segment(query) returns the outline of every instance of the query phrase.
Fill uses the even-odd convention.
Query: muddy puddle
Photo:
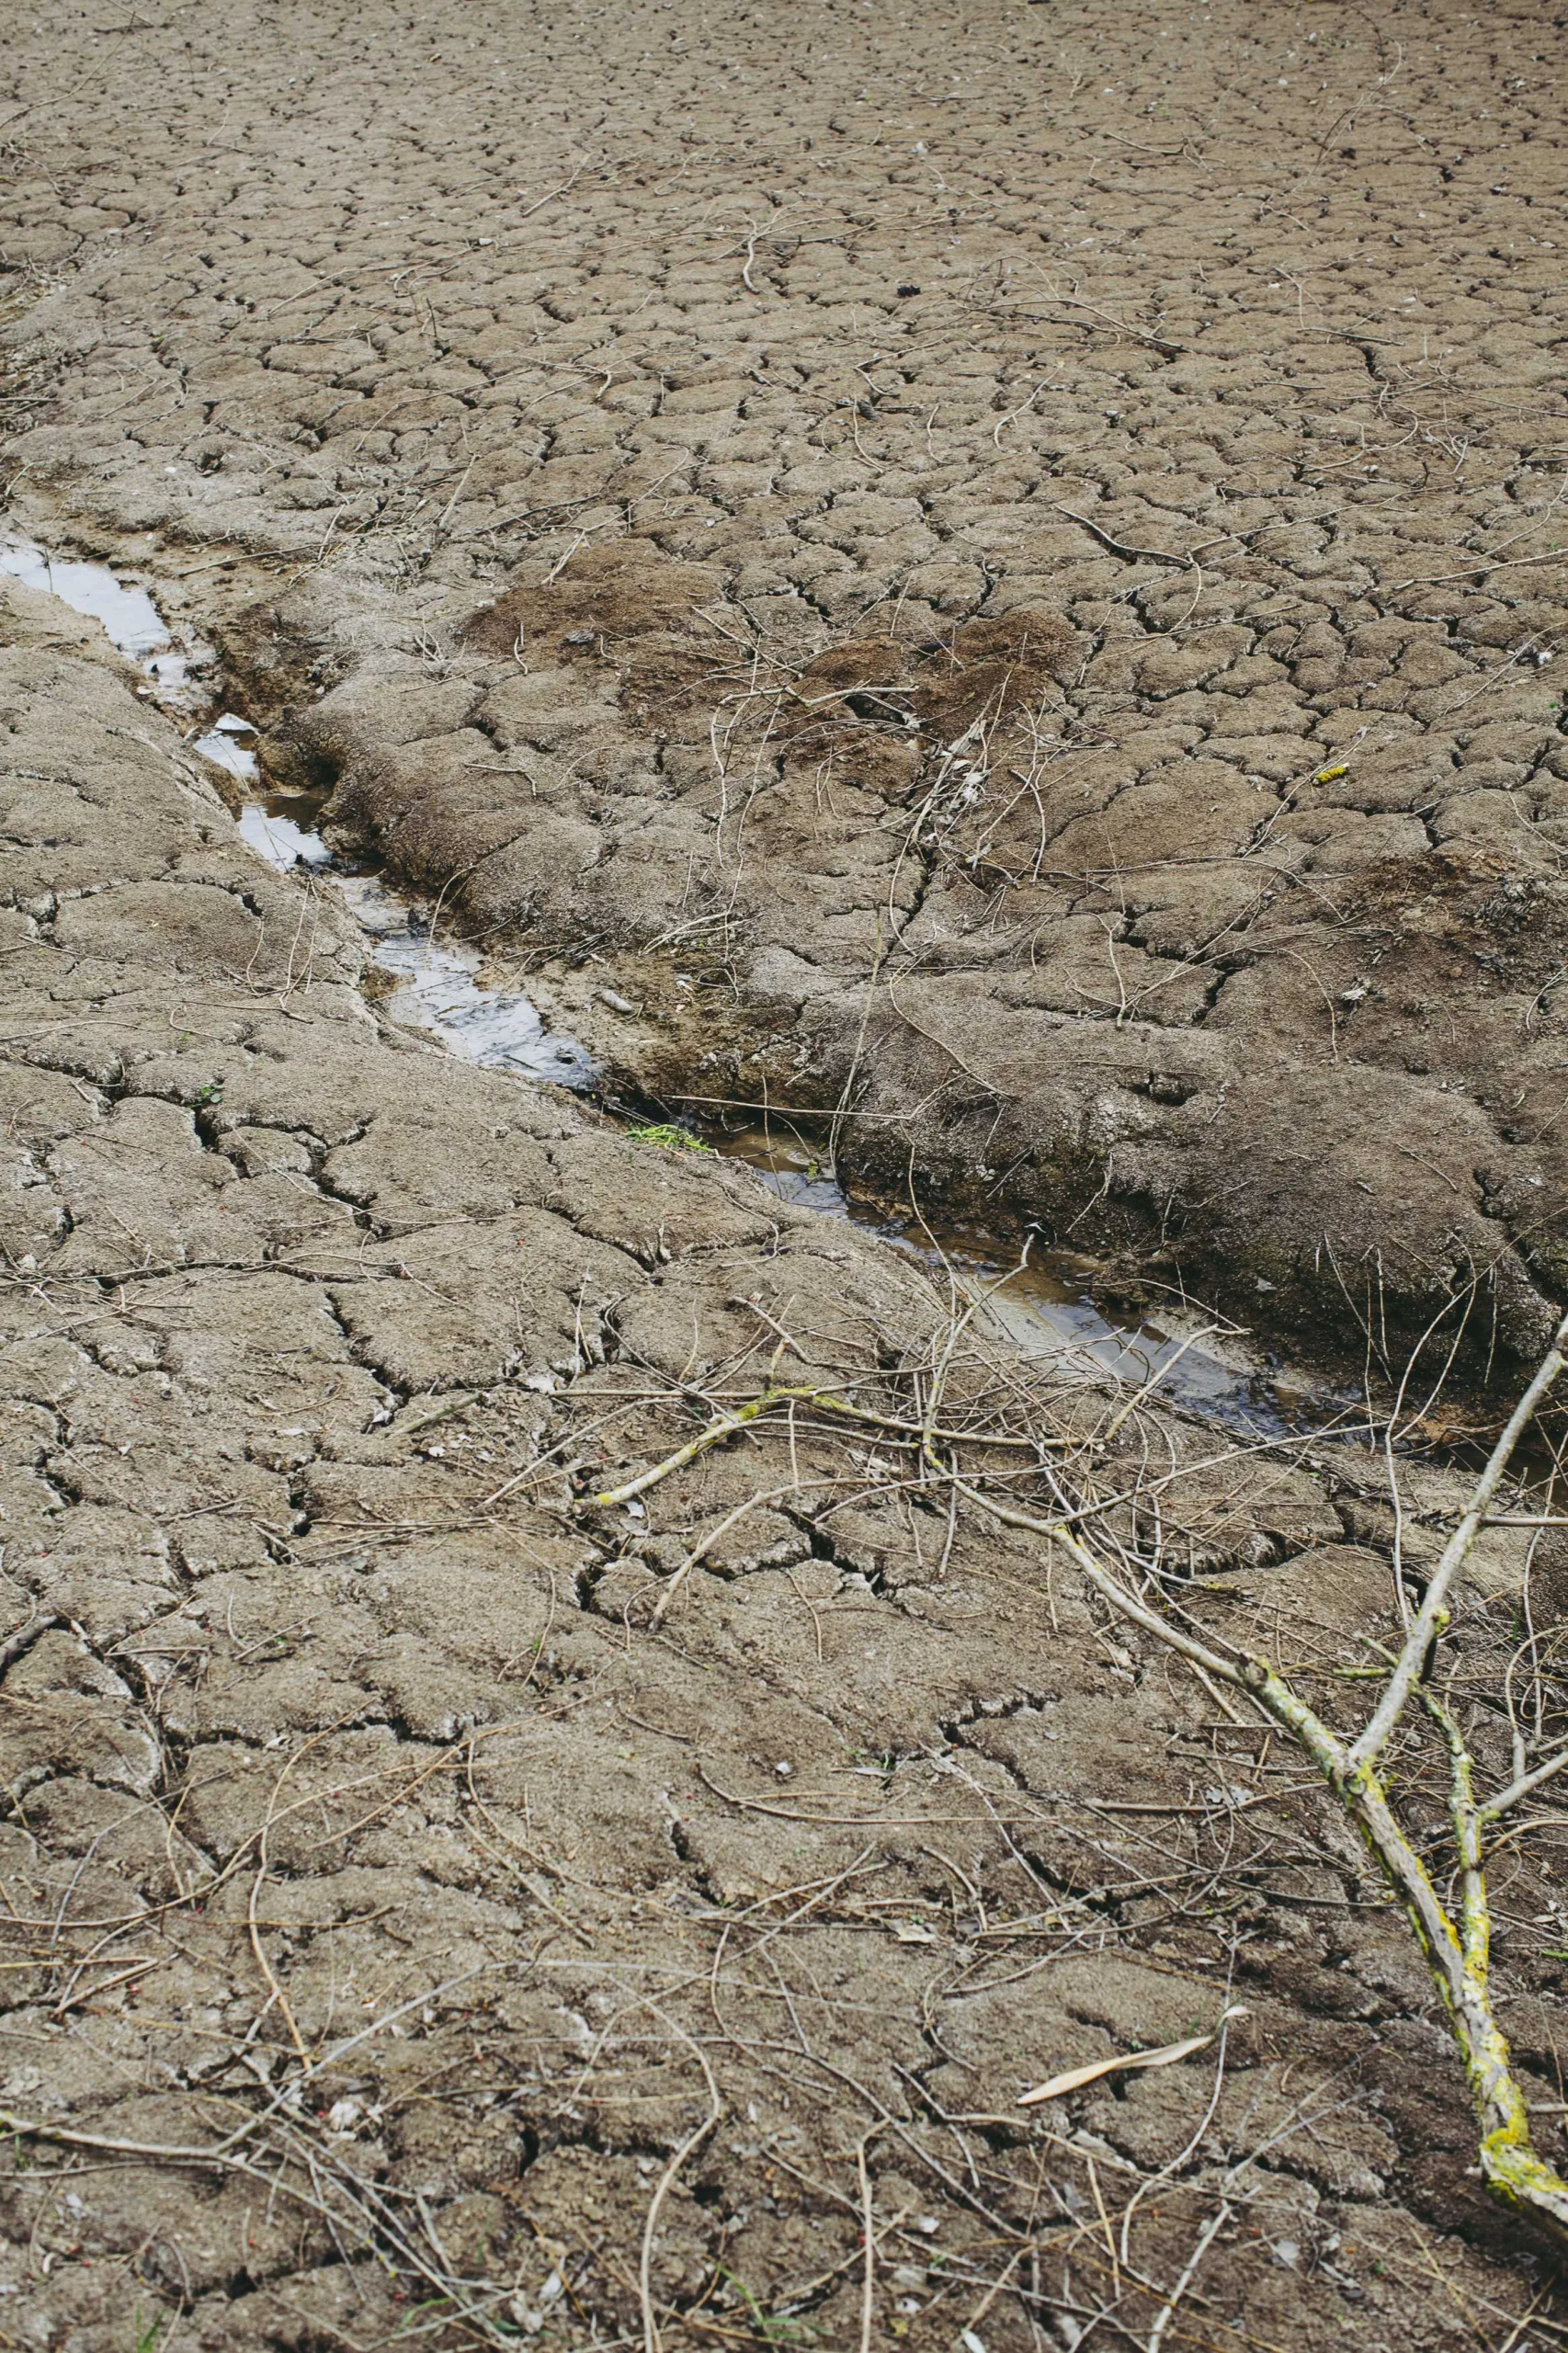
[[[1326,1414],[1323,1392],[1249,1346],[1246,1336],[1224,1319],[1209,1318],[1182,1303],[1121,1321],[1111,1318],[1092,1296],[1102,1264],[1090,1255],[1032,1244],[1015,1256],[999,1256],[994,1240],[978,1230],[938,1219],[930,1223],[893,1212],[885,1202],[847,1197],[828,1166],[800,1134],[756,1121],[705,1128],[702,1137],[727,1156],[745,1161],[783,1200],[865,1226],[923,1261],[940,1282],[950,1279],[966,1298],[984,1294],[983,1317],[1026,1354],[1074,1363],[1086,1373],[1136,1386],[1157,1383],[1162,1395],[1208,1417],[1274,1436],[1322,1425]]]
[[[213,650],[199,640],[176,636],[166,624],[148,586],[91,561],[53,555],[21,535],[0,531],[0,578],[12,578],[35,590],[56,597],[76,613],[98,620],[117,648],[148,675],[150,693],[179,709],[214,661]]]
[[[550,1030],[526,993],[485,987],[479,977],[483,961],[479,950],[460,938],[440,939],[431,915],[388,883],[381,872],[337,856],[314,827],[321,805],[312,798],[267,792],[256,772],[255,754],[242,754],[252,762],[247,780],[259,796],[244,803],[239,831],[251,847],[282,871],[303,870],[326,877],[368,937],[372,961],[395,982],[381,1005],[391,1018],[439,1033],[451,1050],[476,1063],[586,1091],[597,1076],[592,1058],[578,1041]],[[223,761],[235,774],[232,749]],[[207,750],[211,738],[200,738],[198,747]]]
[[[55,556],[22,536],[0,532],[0,577],[13,577],[100,621],[115,646],[146,674],[149,692],[185,729],[187,740],[241,786],[240,834],[253,851],[280,871],[299,873],[336,892],[367,935],[372,960],[393,982],[381,1006],[392,1018],[439,1035],[451,1050],[474,1062],[592,1094],[597,1074],[591,1055],[576,1040],[551,1032],[525,992],[485,984],[482,952],[458,937],[439,937],[438,917],[393,888],[381,872],[338,855],[319,832],[322,797],[275,791],[262,773],[253,725],[241,712],[215,710],[216,658],[210,646],[166,624],[150,585],[85,560]],[[1031,1248],[1021,1266],[979,1232],[898,1217],[884,1204],[846,1195],[829,1165],[800,1133],[752,1121],[707,1124],[690,1143],[745,1163],[781,1200],[865,1227],[918,1258],[967,1299],[981,1298],[980,1317],[1023,1352],[1097,1380],[1155,1389],[1173,1404],[1264,1438],[1341,1422],[1347,1401],[1329,1399],[1223,1320],[1204,1317],[1183,1302],[1115,1318],[1094,1301],[1098,1262],[1068,1250]]]

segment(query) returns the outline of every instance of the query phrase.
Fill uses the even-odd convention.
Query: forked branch
[[[1525,2100],[1492,2004],[1489,1983],[1491,1927],[1484,1868],[1484,1834],[1504,1811],[1568,1763],[1565,1750],[1480,1804],[1474,1794],[1474,1765],[1457,1719],[1431,1687],[1433,1665],[1449,1621],[1449,1607],[1494,1495],[1524,1429],[1564,1367],[1567,1317],[1496,1444],[1435,1571],[1369,1720],[1353,1742],[1337,1733],[1265,1657],[1204,1643],[1134,1592],[1063,1518],[1050,1518],[992,1497],[955,1476],[959,1491],[1001,1524],[1035,1532],[1062,1548],[1118,1616],[1181,1656],[1203,1675],[1249,1693],[1258,1709],[1304,1752],[1340,1801],[1405,1914],[1450,2018],[1480,2130],[1480,2170],[1492,2194],[1530,2218],[1561,2245],[1568,2245],[1568,2182],[1534,2150]],[[1411,1696],[1416,1693],[1442,1736],[1449,1756],[1449,1811],[1460,1902],[1456,1918],[1400,1821],[1377,1768]]]

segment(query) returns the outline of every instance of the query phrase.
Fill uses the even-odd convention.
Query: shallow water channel
[[[483,984],[482,953],[459,937],[440,938],[428,911],[396,890],[380,871],[336,855],[319,833],[321,797],[277,792],[261,773],[253,725],[242,713],[216,710],[217,658],[211,646],[166,624],[149,585],[93,562],[55,556],[19,535],[0,530],[0,577],[12,577],[99,621],[117,648],[147,675],[147,691],[186,731],[187,742],[242,785],[239,833],[255,853],[279,870],[311,875],[336,892],[367,935],[372,960],[396,982],[381,1006],[389,1017],[439,1034],[450,1050],[474,1062],[593,1095],[599,1074],[579,1041],[550,1031],[526,993]],[[951,1279],[964,1294],[986,1293],[983,1315],[1025,1353],[1137,1386],[1156,1381],[1162,1394],[1190,1411],[1266,1437],[1335,1419],[1335,1404],[1218,1317],[1207,1320],[1185,1303],[1114,1320],[1092,1298],[1097,1265],[1092,1257],[1061,1249],[1035,1250],[1021,1268],[983,1233],[892,1218],[886,1204],[850,1197],[800,1134],[750,1122],[710,1125],[692,1142],[748,1164],[780,1199],[869,1228]]]

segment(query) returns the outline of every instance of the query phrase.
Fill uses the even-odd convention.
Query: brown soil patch
[[[606,644],[677,628],[722,586],[717,574],[667,559],[644,541],[625,540],[577,552],[568,571],[537,586],[517,586],[484,609],[467,629],[468,637],[482,649],[506,655],[521,647],[536,657],[541,644],[556,654],[600,642]]]

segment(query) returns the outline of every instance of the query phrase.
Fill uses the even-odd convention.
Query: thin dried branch
[[[1466,1510],[1432,1574],[1398,1661],[1376,1711],[1350,1753],[1356,1769],[1374,1766],[1382,1754],[1418,1680],[1423,1677],[1432,1643],[1448,1624],[1448,1597],[1465,1566],[1494,1495],[1522,1435],[1568,1361],[1568,1317],[1564,1317],[1546,1355],[1497,1440]]]

